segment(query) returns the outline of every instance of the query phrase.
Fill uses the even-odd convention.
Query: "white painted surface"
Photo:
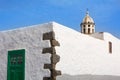
[[[24,49],[26,50],[25,69],[25,80],[42,80],[45,75],[46,77],[50,76],[50,71],[46,69],[43,69],[43,65],[46,63],[51,63],[50,60],[50,54],[40,54],[42,53],[42,49],[46,47],[50,47],[50,45],[49,41],[43,41],[42,38],[43,33],[51,31],[54,31],[55,33],[56,40],[60,42],[60,47],[56,47],[56,51],[59,56],[60,54],[60,62],[57,63],[56,68],[57,70],[61,70],[63,74],[76,75],[90,74],[93,75],[119,75],[120,77],[120,45],[120,40],[108,33],[103,33],[102,38],[104,39],[103,40],[92,37],[87,35],[81,34],[81,33],[61,25],[54,22],[50,23],[49,23],[41,25],[37,25],[26,28],[24,28],[13,30],[0,32],[0,76],[0,80],[7,80],[7,54],[8,50]],[[111,41],[113,45],[113,50],[112,54],[109,53],[108,46],[108,42]]]
[[[13,30],[6,31],[0,32],[0,80],[7,80],[7,54],[9,50],[25,49],[26,50],[25,55],[25,80],[43,80],[43,78],[44,76],[49,77],[50,75],[50,71],[47,69],[43,69],[43,65],[46,63],[51,63],[50,58],[51,55],[49,54],[42,54],[42,49],[48,47],[50,47],[50,45],[49,41],[44,41],[42,40],[43,34],[43,33],[47,32],[52,31],[52,25],[51,23],[47,23],[49,24],[37,25],[33,26],[25,28],[24,28]]]
[[[85,35],[73,30],[61,25],[57,24],[58,23],[53,23],[54,27],[55,35],[56,33],[56,38],[60,43],[60,47],[57,47],[56,50],[58,55],[60,55],[60,62],[55,66],[57,66],[56,69],[61,70],[63,74],[76,75],[88,74],[95,75],[120,75],[120,44],[120,40],[111,35],[112,34],[107,33],[103,33],[104,35],[104,40],[99,39],[86,35]],[[108,44],[109,41],[111,41],[113,45],[113,47],[112,54],[109,53],[109,49]]]

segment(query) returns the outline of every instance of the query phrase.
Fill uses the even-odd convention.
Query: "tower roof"
[[[86,11],[86,15],[83,19],[82,23],[94,23],[94,21],[90,16],[88,10]]]

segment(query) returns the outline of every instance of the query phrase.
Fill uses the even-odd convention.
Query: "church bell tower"
[[[88,10],[86,12],[86,16],[84,17],[82,22],[81,25],[81,33],[85,34],[89,34],[87,35],[95,33],[95,25],[94,21],[90,16]]]

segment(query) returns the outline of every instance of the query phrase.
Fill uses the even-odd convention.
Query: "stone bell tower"
[[[94,21],[90,16],[88,10],[86,12],[86,16],[84,17],[82,22],[81,25],[81,33],[86,34],[91,34],[95,33],[95,25]]]

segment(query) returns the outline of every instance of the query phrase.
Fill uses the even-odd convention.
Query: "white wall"
[[[94,75],[119,75],[120,77],[120,44],[120,40],[119,40],[108,33],[104,33],[104,40],[98,39],[87,35],[81,34],[81,33],[68,28],[64,26],[60,25],[56,23],[54,23],[54,30],[56,35],[56,39],[60,42],[60,47],[58,47],[56,48],[58,56],[59,54],[60,56],[60,62],[55,66],[57,66],[56,69],[61,70],[62,74],[77,75],[89,74]],[[111,41],[113,45],[113,50],[112,54],[109,53],[109,49],[108,44],[109,41]]]
[[[42,40],[43,34],[44,33],[54,30],[52,28],[52,24],[50,23],[47,24],[31,26],[24,28],[14,30],[4,31],[0,32],[0,80],[7,80],[7,54],[9,50],[25,49],[26,50],[25,55],[25,80],[43,80],[43,78],[44,76],[49,77],[50,75],[50,71],[47,69],[43,69],[44,64],[47,63],[51,63],[50,60],[50,56],[52,55],[48,54],[42,54],[42,49],[48,47],[50,47],[50,45],[49,41],[44,41]]]
[[[55,37],[58,42],[59,40],[60,46],[61,47],[56,47],[56,52],[60,57],[60,62],[57,63],[56,68],[57,70],[61,70],[62,74],[77,75],[89,74],[94,75],[120,75],[120,45],[120,40],[108,33],[104,33],[103,40],[92,37],[87,35],[81,34],[81,33],[61,25],[54,22],[50,23],[49,23],[41,25],[37,25],[25,28],[14,30],[0,32],[0,76],[0,80],[7,80],[7,53],[9,50],[24,49],[26,50],[25,58],[25,80],[43,80],[44,75],[45,76],[48,77],[50,76],[50,71],[46,69],[43,69],[43,65],[46,63],[51,63],[50,58],[51,55],[49,54],[42,54],[42,50],[43,48],[50,47],[50,45],[49,41],[43,41],[42,38],[43,37],[43,33],[53,31],[55,32]],[[108,44],[109,41],[111,41],[113,45],[113,50],[112,54],[109,53],[109,49]]]

